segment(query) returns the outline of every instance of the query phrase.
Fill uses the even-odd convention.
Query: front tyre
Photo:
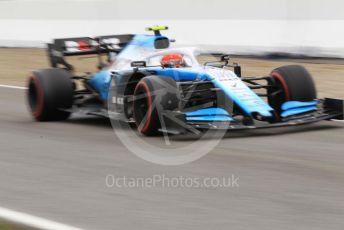
[[[71,74],[67,71],[62,69],[45,69],[33,72],[31,78],[30,76],[28,84],[27,97],[28,103],[32,116],[38,121],[50,121],[65,120],[70,116],[70,112],[64,111],[64,109],[71,109],[73,102],[73,86],[71,78]]]
[[[281,107],[285,102],[290,101],[298,101],[307,102],[312,101],[316,99],[316,90],[314,82],[311,75],[303,66],[297,65],[289,65],[277,68],[272,71],[270,75],[272,77],[273,81],[271,89],[268,90],[268,97],[269,103],[277,112],[281,112]]]
[[[134,94],[134,101],[133,106],[134,118],[139,132],[147,136],[155,136],[161,134],[159,131],[163,126],[164,118],[162,114],[164,111],[171,110],[178,108],[178,94],[176,82],[172,79],[167,77],[153,76],[149,76],[141,79],[136,86]]]

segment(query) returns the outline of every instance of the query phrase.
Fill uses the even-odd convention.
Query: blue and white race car
[[[173,134],[212,129],[231,130],[277,127],[307,124],[323,120],[343,119],[344,104],[342,100],[326,98],[317,100],[315,85],[309,72],[303,66],[293,65],[279,67],[266,76],[245,77],[241,75],[241,67],[236,63],[230,63],[230,56],[226,54],[207,52],[194,47],[170,48],[170,38],[161,35],[160,31],[168,28],[158,26],[149,28],[155,35],[115,35],[92,38],[77,38],[55,39],[53,44],[48,44],[48,52],[52,68],[34,71],[29,79],[28,90],[28,101],[33,117],[39,121],[65,120],[74,112],[81,112],[91,115],[98,115],[135,123],[140,133],[150,136],[159,134],[163,132]],[[95,54],[99,57],[99,71],[93,74],[75,75],[73,66],[66,61],[66,56]],[[107,62],[103,64],[102,55],[107,55]]]

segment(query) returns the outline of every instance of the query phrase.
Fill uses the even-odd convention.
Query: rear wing
[[[48,55],[51,66],[55,68],[61,65],[65,67],[71,71],[74,67],[65,61],[64,57],[69,56],[91,55],[95,54],[96,55],[104,54],[117,53],[121,52],[126,45],[131,41],[134,36],[135,35],[129,34],[123,35],[115,35],[101,36],[93,38],[89,37],[78,37],[70,38],[54,39],[53,42],[48,44]]]

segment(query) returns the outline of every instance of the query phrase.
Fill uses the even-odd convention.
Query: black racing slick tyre
[[[163,111],[173,110],[178,108],[178,92],[176,82],[172,79],[168,77],[153,76],[149,76],[141,79],[136,86],[134,93],[134,99],[133,108],[134,118],[139,132],[147,136],[153,136],[160,135],[159,129],[161,129],[163,125],[164,119],[162,115]]]
[[[317,95],[315,85],[313,79],[311,75],[303,66],[295,65],[289,65],[274,69],[270,75],[273,79],[272,83],[272,87],[268,90],[268,97],[269,103],[276,111],[280,112],[283,103],[289,101],[300,101],[304,102],[311,101],[315,100]]]
[[[73,102],[73,84],[71,79],[71,75],[68,71],[61,69],[42,69],[44,70],[34,71],[29,79],[28,85],[27,96],[28,104],[31,111],[33,117],[38,121],[52,121],[65,120],[70,116],[70,112],[65,111],[64,109],[71,109]]]

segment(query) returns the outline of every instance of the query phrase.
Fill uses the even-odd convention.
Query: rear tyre
[[[176,83],[173,79],[166,77],[153,76],[149,76],[141,79],[136,86],[134,94],[134,101],[133,106],[134,118],[139,132],[147,136],[153,136],[160,135],[159,129],[163,127],[164,117],[162,116],[162,112],[168,110],[173,110],[178,108],[178,101],[177,87]]]
[[[274,69],[271,73],[273,87],[268,90],[268,99],[269,103],[277,112],[281,112],[281,108],[282,104],[288,101],[304,101],[302,102],[312,101],[316,99],[316,88],[313,80],[310,74],[303,66],[295,65],[288,65],[290,66],[285,66]]]
[[[73,86],[71,78],[71,74],[67,71],[62,69],[45,69],[43,70],[35,71],[29,79],[28,85],[27,98],[30,109],[33,117],[38,121],[50,121],[65,120],[70,116],[70,112],[64,111],[62,109],[71,109],[73,102]]]

